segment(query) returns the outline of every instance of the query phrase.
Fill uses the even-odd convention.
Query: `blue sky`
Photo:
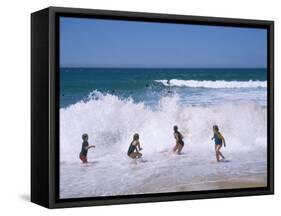
[[[266,67],[267,63],[267,31],[263,29],[210,26],[196,25],[176,24],[141,22],[78,18],[60,17],[60,67],[163,67],[197,67],[201,68],[210,67],[234,68],[249,67]]]

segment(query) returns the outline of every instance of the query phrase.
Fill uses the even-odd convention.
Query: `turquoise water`
[[[95,91],[116,95],[120,98],[131,98],[136,102],[142,102],[147,105],[154,105],[164,96],[171,94],[179,94],[182,103],[193,105],[202,105],[212,103],[219,103],[232,97],[233,100],[251,100],[257,102],[262,105],[266,105],[266,69],[176,69],[144,68],[146,69],[126,68],[61,68],[60,79],[60,107],[66,107],[82,100],[88,100],[91,92]],[[166,83],[170,79],[170,84]]]

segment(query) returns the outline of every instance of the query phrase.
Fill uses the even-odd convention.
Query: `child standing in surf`
[[[176,140],[176,144],[173,149],[173,151],[174,153],[181,154],[181,152],[184,146],[183,135],[178,131],[178,127],[176,126],[173,127],[174,131],[174,137]]]
[[[135,135],[134,133],[133,140],[130,145],[128,150],[127,155],[133,159],[140,158],[142,157],[142,155],[139,151],[143,150],[142,149],[140,146],[139,138],[139,134],[136,133]]]
[[[220,157],[224,160],[225,158],[220,151],[220,150],[222,146],[223,143],[225,148],[226,146],[225,140],[224,138],[220,132],[219,133],[219,129],[217,125],[214,125],[213,128],[214,136],[213,134],[212,141],[214,138],[215,144],[215,150],[217,162],[221,162]]]
[[[86,163],[88,162],[87,159],[87,154],[89,149],[91,148],[95,148],[95,146],[93,145],[89,145],[88,140],[88,134],[83,134],[82,136],[83,144],[82,142],[82,147],[79,157],[82,162],[82,163]]]

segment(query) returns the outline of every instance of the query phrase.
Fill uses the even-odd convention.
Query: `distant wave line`
[[[247,81],[234,81],[216,80],[218,81],[204,80],[201,81],[197,80],[184,80],[176,79],[172,79],[170,80],[155,80],[155,82],[161,83],[166,86],[174,86],[183,87],[202,88],[267,88],[267,81],[255,81],[251,80]]]

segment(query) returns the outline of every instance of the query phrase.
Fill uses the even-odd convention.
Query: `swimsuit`
[[[184,146],[184,141],[183,141],[181,133],[177,131],[177,132],[174,133],[178,135],[178,143],[183,146]],[[175,137],[176,137],[176,136],[175,135]]]
[[[85,155],[83,156],[87,156],[88,151],[87,146],[88,148],[89,144],[87,141],[84,141],[82,144],[82,148],[80,154]]]
[[[87,156],[84,155],[80,153],[79,157],[80,159],[83,163],[87,163]]]
[[[87,155],[88,151],[87,146],[88,148],[89,144],[87,141],[84,141],[82,144],[82,148],[80,153],[79,156],[80,160],[84,163],[87,163]]]
[[[136,146],[133,145],[133,142],[132,142],[129,147],[127,154],[129,156],[135,151],[136,147]]]
[[[184,141],[183,140],[179,140],[178,143],[183,146],[184,146]]]
[[[223,139],[219,138],[220,137],[216,134],[215,133],[213,138],[215,139],[215,145],[222,145],[222,140]]]

